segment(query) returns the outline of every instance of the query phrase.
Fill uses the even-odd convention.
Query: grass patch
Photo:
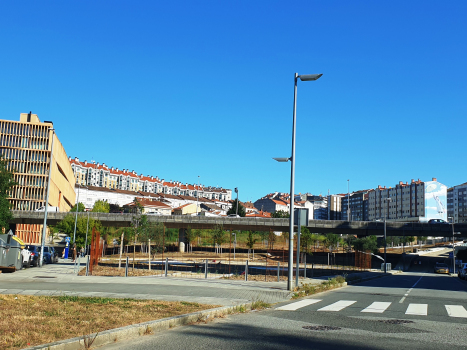
[[[217,307],[216,305],[206,305],[188,302],[169,302],[157,300],[146,300],[88,297],[66,296],[66,295],[54,297],[42,296],[2,295],[0,305],[1,314],[0,321],[0,350],[7,350],[19,349],[75,337],[83,337],[85,348],[92,345],[93,338],[87,335],[106,330],[149,321],[170,317]]]
[[[271,307],[271,304],[267,303],[262,300],[254,300],[251,306],[252,311],[253,310],[259,310],[266,309]]]
[[[342,286],[346,279],[342,276],[338,276],[331,279],[331,278],[325,281],[318,285],[309,283],[303,285],[297,288],[296,287],[292,296],[292,300],[293,299],[315,294],[321,292],[334,289]]]

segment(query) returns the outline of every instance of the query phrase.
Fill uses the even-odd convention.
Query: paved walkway
[[[72,262],[60,259],[59,263],[55,264],[45,265],[41,268],[30,268],[9,274],[0,274],[0,294],[49,295],[71,295],[128,298],[155,299],[173,301],[188,301],[220,305],[235,305],[256,300],[262,300],[269,303],[281,302],[290,298],[290,294],[286,289],[286,282],[269,282],[239,281],[212,279],[195,279],[154,276],[130,277],[77,276]]]

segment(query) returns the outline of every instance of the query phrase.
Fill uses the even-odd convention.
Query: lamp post
[[[200,177],[198,174],[198,181],[197,196],[196,212],[196,216],[198,216],[198,209],[199,193],[199,189]]]
[[[348,184],[348,198],[347,215],[347,220],[349,221],[353,221],[351,220],[350,211],[350,199],[349,182],[350,180],[349,179],[347,180]]]
[[[387,214],[384,219],[384,271],[385,275],[387,272],[386,255],[386,251],[387,243],[386,238],[387,234],[386,229],[386,223],[387,219],[389,216],[389,203],[390,203],[392,199],[389,197],[384,199],[387,203]]]
[[[78,191],[76,204],[75,219],[74,227],[73,240],[73,244],[75,244],[76,231],[77,221],[77,217],[79,205],[79,195],[80,183],[78,183]]]
[[[452,235],[453,255],[453,274],[455,274],[455,255],[454,238],[454,217],[448,217],[448,220],[451,219],[452,229]]]
[[[50,184],[52,165],[53,158],[54,132],[55,131],[52,127],[47,130],[52,132],[52,139],[50,157],[49,168],[48,181],[46,195],[45,205],[44,218],[42,235],[41,242],[41,251],[40,255],[39,266],[42,267],[43,263],[43,259],[45,242],[47,222],[48,206],[49,194]]]
[[[291,161],[291,170],[290,193],[290,206],[289,229],[289,245],[288,268],[288,290],[293,290],[293,244],[294,222],[294,193],[295,161],[295,146],[296,124],[296,111],[297,89],[297,81],[299,77],[301,81],[314,81],[320,78],[323,74],[298,75],[296,72],[294,78],[294,89],[293,112],[292,144],[292,154],[290,158],[272,158],[279,162],[284,162]]]

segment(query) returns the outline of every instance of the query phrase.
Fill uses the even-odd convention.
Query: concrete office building
[[[13,210],[35,210],[45,205],[48,177],[50,173],[49,168],[52,143],[52,135],[54,135],[52,169],[48,205],[58,207],[60,211],[69,211],[75,202],[74,181],[73,173],[65,151],[56,134],[48,130],[53,128],[53,123],[49,121],[41,122],[36,114],[28,113],[20,113],[20,121],[0,120],[0,152],[8,162],[7,170],[14,172],[14,178],[18,185],[13,188],[10,195],[10,201]],[[27,243],[40,243],[41,229],[42,225],[31,225],[17,224],[15,230],[16,235]]]
[[[430,219],[440,219],[447,220],[447,187],[443,184],[439,183],[435,177],[432,181],[424,182],[419,180],[408,183],[399,182],[394,188],[379,187],[368,192],[368,221],[379,220],[386,218],[390,220],[413,221],[427,221]]]
[[[452,217],[455,223],[463,223],[467,222],[467,182],[448,189],[447,192],[447,216]]]

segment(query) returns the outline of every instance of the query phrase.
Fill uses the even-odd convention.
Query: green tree
[[[365,252],[369,251],[375,254],[379,253],[379,245],[378,245],[376,236],[369,236],[367,237],[361,238],[353,240],[353,244],[354,250],[358,251]]]
[[[214,247],[216,244],[220,245],[224,243],[226,239],[225,234],[225,232],[222,225],[217,225],[211,232],[211,237]]]
[[[94,205],[91,211],[93,212],[108,213],[110,212],[110,206],[108,202],[101,200],[97,200],[94,204]]]
[[[11,210],[11,205],[8,199],[10,195],[10,192],[13,186],[18,185],[14,180],[14,176],[12,172],[7,169],[8,161],[3,158],[3,155],[0,154],[0,233],[3,228],[6,232],[9,228],[9,223],[13,218]]]
[[[193,244],[191,243],[195,242],[196,238],[199,237],[199,230],[193,229],[189,226],[188,226],[185,233],[185,237],[188,244]]]
[[[272,218],[288,218],[290,217],[290,213],[285,211],[279,210],[280,211],[276,211],[273,213],[271,215]]]
[[[78,212],[83,212],[85,211],[85,207],[83,203],[79,202],[78,205]],[[76,203],[70,210],[70,212],[76,212]]]
[[[246,213],[244,206],[242,205],[240,201],[238,201],[238,215],[241,217],[245,217]],[[227,212],[227,215],[236,214],[237,206],[237,199],[235,199],[231,207]]]
[[[326,235],[324,242],[325,247],[332,251],[337,247],[341,237],[336,234],[330,233]]]
[[[249,230],[251,231],[248,231],[247,239],[246,244],[249,249],[253,249],[254,245],[257,241],[258,239],[254,236],[256,236],[256,232]]]
[[[300,245],[302,249],[306,251],[308,254],[308,250],[309,246],[313,244],[313,243],[314,235],[310,233],[309,229],[305,226],[302,226],[301,229]]]
[[[84,247],[85,243],[87,226],[88,222],[88,217],[79,215],[77,218],[76,233],[76,243],[78,248]],[[66,234],[72,238],[74,233],[75,217],[74,213],[69,213],[71,214],[66,215],[64,219],[58,223],[55,227],[58,231]],[[87,239],[88,246],[90,244],[92,236],[92,229],[96,228],[97,231],[101,232],[102,226],[99,220],[95,220],[89,217],[88,241]]]

